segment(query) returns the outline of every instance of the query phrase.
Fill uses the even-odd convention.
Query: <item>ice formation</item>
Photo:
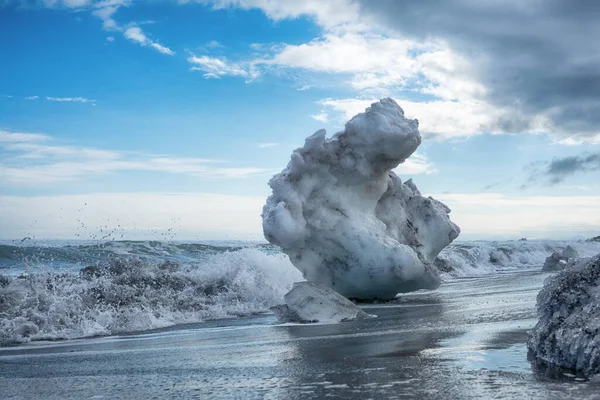
[[[369,316],[352,302],[330,288],[311,282],[298,282],[294,284],[293,289],[284,296],[286,305],[274,307],[273,310],[282,322],[330,322],[334,323],[348,321],[356,319],[368,318]]]
[[[540,317],[539,321],[531,333],[528,343],[531,357],[539,362],[552,367],[566,368],[580,371],[586,375],[600,373],[600,254],[586,261],[577,263],[545,281],[545,286],[539,294],[537,300],[538,313]]]
[[[327,139],[325,130],[320,130],[306,139],[304,146],[295,150],[287,167],[271,179],[269,184],[273,191],[263,209],[263,228],[266,240],[274,244],[279,245],[308,281],[320,283],[349,298],[369,299],[376,298],[393,298],[396,294],[425,288],[432,289],[439,287],[440,278],[432,263],[441,250],[458,236],[460,229],[448,218],[449,208],[437,200],[423,196],[411,180],[404,182],[391,170],[407,159],[421,143],[417,120],[406,119],[403,110],[390,98],[375,103],[347,123],[344,130]]]

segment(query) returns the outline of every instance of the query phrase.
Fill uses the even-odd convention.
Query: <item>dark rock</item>
[[[562,257],[567,259],[571,259],[579,257],[579,255],[577,251],[572,247],[569,245],[562,251],[561,255]]]
[[[567,258],[556,252],[547,257],[542,268],[542,271],[547,272],[551,272],[564,270],[567,264],[568,260]]]

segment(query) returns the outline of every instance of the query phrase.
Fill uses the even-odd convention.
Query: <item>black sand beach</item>
[[[378,317],[334,325],[279,325],[271,315],[190,325],[132,335],[57,342],[39,342],[0,349],[0,384],[3,398],[272,398],[300,399],[329,397],[348,399],[384,398],[457,399],[504,398],[524,399],[599,398],[600,382],[589,382],[567,373],[552,373],[553,377],[528,363],[525,343],[528,331],[535,323],[535,298],[547,274],[524,272],[447,281],[438,291],[425,291],[404,295],[392,303],[364,305],[365,311]]]

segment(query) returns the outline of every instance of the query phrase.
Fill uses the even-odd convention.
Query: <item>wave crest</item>
[[[443,273],[455,277],[461,277],[519,270],[530,268],[541,268],[546,258],[554,252],[561,252],[569,245],[576,249],[581,257],[588,257],[600,253],[600,243],[596,242],[548,241],[534,241],[521,240],[517,241],[493,242],[482,241],[452,243],[442,251],[433,264]]]
[[[102,263],[84,268],[78,273],[70,272],[38,271],[15,277],[5,277],[0,284],[0,344],[4,345],[32,340],[57,339],[69,339],[159,328],[178,324],[245,315],[262,312],[279,303],[294,281],[302,280],[301,275],[283,254],[267,254],[259,249],[248,248],[240,250],[208,255],[200,262],[183,266],[170,261],[160,263],[131,257],[112,259]]]

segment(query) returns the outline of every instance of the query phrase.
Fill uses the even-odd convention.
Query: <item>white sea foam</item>
[[[196,243],[118,242],[113,243],[60,246],[59,244],[46,248],[0,245],[0,344],[46,339],[67,339],[145,330],[213,319],[233,317],[268,311],[270,307],[284,303],[284,296],[302,276],[286,256],[272,247],[239,242],[234,248]],[[571,245],[584,258],[600,253],[600,242],[547,241],[455,242],[442,251],[435,263],[445,279],[466,276],[473,276],[533,268],[541,269],[546,257]],[[122,248],[127,248],[125,256],[118,255]],[[79,272],[81,266],[94,265]]]
[[[600,252],[600,242],[537,240],[521,240],[517,241],[482,241],[456,242],[450,245],[441,252],[434,263],[445,276],[460,277],[473,276],[531,268],[541,268],[548,256],[555,252],[560,253],[570,245],[582,257],[590,257]]]
[[[268,254],[257,249],[242,249],[235,251],[207,255],[200,263],[180,265],[171,262],[159,263],[133,258],[115,259],[84,269],[79,274],[71,272],[32,271],[19,277],[5,278],[0,284],[0,344],[47,339],[67,339],[153,329],[178,324],[238,316],[267,311],[272,306],[281,303],[283,296],[292,286],[293,282],[301,280],[300,274],[283,254]]]

